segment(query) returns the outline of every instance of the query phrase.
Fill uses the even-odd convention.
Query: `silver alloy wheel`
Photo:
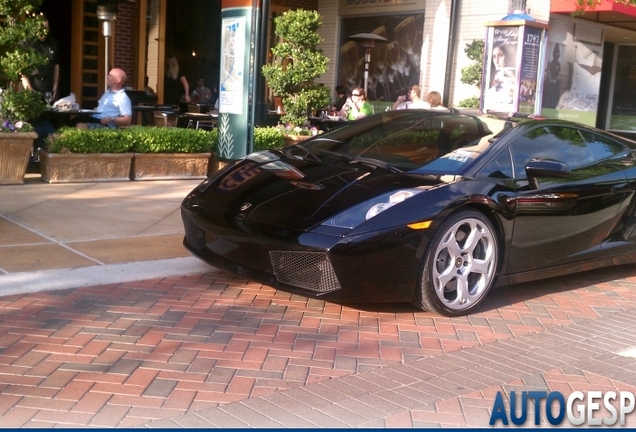
[[[480,219],[469,217],[457,221],[441,236],[435,252],[431,277],[434,290],[440,302],[448,309],[455,312],[463,311],[475,306],[487,292],[493,281],[497,268],[497,244],[495,236],[490,226]]]

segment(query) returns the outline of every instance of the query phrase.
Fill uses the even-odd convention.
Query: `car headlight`
[[[402,202],[411,197],[423,191],[423,189],[407,189],[386,193],[357,205],[323,222],[322,225],[344,228],[353,228],[397,204]]]

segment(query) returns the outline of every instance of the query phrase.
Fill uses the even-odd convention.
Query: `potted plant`
[[[262,71],[269,87],[281,98],[284,111],[281,121],[289,131],[287,135],[307,137],[311,135],[307,123],[309,113],[322,109],[330,104],[330,91],[328,87],[315,83],[315,79],[321,76],[326,71],[328,59],[317,46],[322,41],[317,29],[322,25],[320,14],[315,11],[299,9],[288,11],[275,18],[275,33],[281,40],[271,49],[273,56],[279,61],[262,67]]]
[[[70,127],[65,127],[48,137],[46,150],[39,149],[41,176],[42,180],[51,183],[82,182],[111,181],[129,181],[133,154],[126,136],[118,130],[106,129],[82,130]]]
[[[18,91],[18,85],[21,77],[30,73],[45,64],[47,60],[45,56],[34,51],[29,44],[46,35],[43,15],[35,13],[43,0],[12,0],[10,1],[0,1],[0,184],[19,184],[23,183],[34,140],[37,136],[28,122],[40,116],[46,107],[40,94],[32,90]]]
[[[48,138],[46,150],[40,150],[42,179],[50,183],[69,182],[119,181],[137,180],[186,179],[206,178],[208,172],[208,168],[214,147],[211,131],[180,128],[159,128],[139,126],[134,126],[118,130],[106,129],[83,130],[67,127],[63,128]]]
[[[203,179],[207,177],[214,152],[214,146],[210,131],[185,128],[151,128],[138,126],[127,128],[122,132],[134,153],[131,175],[132,180],[198,179]]]

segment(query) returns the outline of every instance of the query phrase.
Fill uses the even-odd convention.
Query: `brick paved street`
[[[636,266],[630,265],[498,289],[491,293],[479,312],[466,317],[448,318],[416,311],[408,305],[341,305],[294,296],[216,270],[191,256],[182,245],[183,231],[178,205],[198,181],[166,181],[51,185],[32,179],[24,185],[0,189],[0,427],[376,427],[487,427],[497,392],[540,390],[564,392],[614,389],[636,393]],[[634,427],[636,413],[627,420]]]
[[[212,427],[396,427],[487,426],[496,391],[541,389],[565,392],[615,389],[636,392],[636,358],[617,354],[636,346],[636,266],[624,266],[498,289],[491,294],[479,313],[466,317],[450,318],[414,311],[409,305],[340,305],[294,296],[217,271],[196,275],[0,297],[0,424],[4,427]]]

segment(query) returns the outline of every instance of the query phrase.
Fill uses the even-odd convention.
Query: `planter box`
[[[5,133],[0,133],[0,185],[23,184],[34,141],[37,137],[36,132],[7,132]]]
[[[211,154],[211,155],[209,159],[208,168],[208,174],[207,172],[208,177],[212,176],[213,175],[218,171],[223,168],[228,164],[228,162],[222,161],[217,159],[217,157],[216,153]]]
[[[93,182],[120,181],[130,181],[130,173],[133,153],[119,153],[115,154],[105,153],[86,154],[68,153],[50,153],[39,150],[40,160],[41,177],[43,181],[50,183]]]
[[[307,139],[311,138],[311,136],[303,135],[286,135],[282,138],[284,138],[284,145],[287,146],[295,145]]]
[[[166,180],[189,179],[205,179],[208,174],[208,169],[211,153],[169,153],[165,154],[157,153],[148,154],[135,152],[132,165],[131,178],[134,180]]]

